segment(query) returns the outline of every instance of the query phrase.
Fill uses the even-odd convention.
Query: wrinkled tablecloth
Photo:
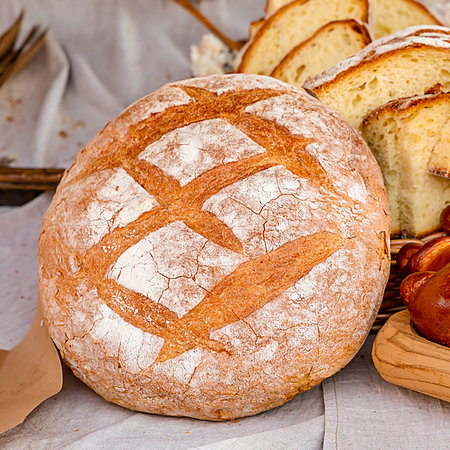
[[[65,0],[0,0],[0,32],[10,24],[23,7],[26,12],[26,26],[36,23],[48,26],[50,31],[45,46],[27,68],[0,90],[0,156],[14,156],[16,166],[68,166],[76,154],[107,122],[129,104],[165,83],[190,76],[189,50],[192,43],[198,43],[206,29],[176,4],[168,0],[99,0],[87,1]],[[447,403],[387,383],[376,373],[370,354],[374,336],[371,335],[353,361],[339,373],[280,407],[257,416],[226,423],[211,423],[191,419],[171,418],[133,412],[108,403],[80,382],[65,368],[63,390],[36,408],[24,423],[0,436],[1,449],[141,449],[203,448],[212,449],[331,449],[351,447],[357,449],[444,449],[450,447],[450,407]],[[37,292],[37,242],[41,219],[51,199],[51,194],[44,194],[21,208],[0,208],[0,348],[10,349],[24,337],[33,318]],[[203,0],[199,4],[203,12],[220,28],[235,39],[246,39],[249,22],[261,16],[265,0]],[[447,0],[440,3],[444,12]]]

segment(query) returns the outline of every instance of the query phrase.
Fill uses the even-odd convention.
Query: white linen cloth
[[[15,155],[17,166],[68,166],[76,154],[107,122],[129,104],[165,83],[190,76],[189,47],[200,40],[205,28],[177,5],[168,0],[101,0],[87,1],[65,0],[0,0],[0,33],[8,26],[23,7],[26,12],[26,25],[37,23],[49,26],[50,30],[45,46],[29,66],[0,90],[0,156]],[[447,403],[386,383],[375,371],[370,355],[373,338],[371,335],[361,351],[349,365],[333,377],[281,407],[256,416],[229,423],[213,423],[181,418],[171,418],[133,412],[106,402],[78,380],[65,368],[63,390],[36,408],[24,423],[0,436],[0,449],[129,449],[167,449],[178,448],[227,449],[331,449],[351,447],[357,449],[444,449],[450,447],[450,407]],[[23,207],[3,209],[0,213],[0,348],[11,349],[24,337],[33,319],[37,290],[37,241],[42,216],[52,197],[45,194]],[[201,9],[218,27],[236,39],[245,39],[249,22],[262,15],[264,0],[205,0],[200,2]]]

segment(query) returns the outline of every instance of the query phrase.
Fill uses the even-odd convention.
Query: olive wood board
[[[382,377],[389,382],[445,401],[450,402],[450,348],[428,340],[417,333],[414,327],[408,310],[404,310],[391,316],[376,336],[372,350],[372,356],[375,367]]]

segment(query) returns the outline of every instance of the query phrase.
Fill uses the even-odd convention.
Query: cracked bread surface
[[[79,378],[107,400],[135,410],[159,414],[221,420],[251,415],[282,404],[337,371],[351,360],[364,341],[379,308],[389,269],[389,217],[381,173],[368,147],[348,124],[308,95],[276,79],[251,75],[229,75],[192,79],[169,84],[131,105],[89,142],[66,173],[43,220],[39,244],[40,294],[49,331],[63,358]]]
[[[450,180],[428,174],[427,169],[432,154],[449,155],[450,125],[450,94],[440,93],[432,95],[417,96],[392,101],[372,111],[363,121],[362,133],[375,155],[383,172],[388,195],[390,212],[392,217],[391,234],[421,237],[436,231],[440,228],[439,216],[441,212],[450,202]]]
[[[362,120],[372,110],[393,99],[423,94],[435,85],[440,84],[444,91],[450,90],[450,29],[446,27],[428,26],[426,27],[412,27],[372,43],[359,53],[341,62],[320,74],[306,80],[303,87],[311,92],[325,104],[342,115],[356,128],[360,130]]]
[[[354,20],[343,20],[330,22],[322,27],[310,38],[293,48],[288,54],[277,66],[270,75],[276,78],[300,88],[308,77],[316,75],[333,66],[342,60],[360,51],[372,41],[365,25],[359,23]]]

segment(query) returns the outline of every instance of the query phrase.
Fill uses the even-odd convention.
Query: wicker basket
[[[437,232],[419,239],[391,239],[391,265],[389,281],[388,281],[381,306],[371,331],[376,332],[381,328],[390,316],[406,308],[400,296],[400,285],[405,276],[398,268],[396,258],[396,256],[401,248],[406,244],[411,242],[424,243],[441,236],[446,236],[445,232]]]

